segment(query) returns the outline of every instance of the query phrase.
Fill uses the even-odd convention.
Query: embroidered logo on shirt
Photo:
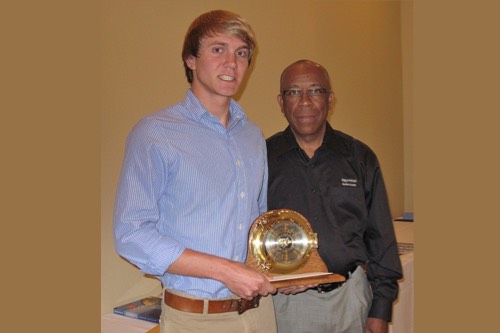
[[[351,179],[341,178],[341,185],[344,186],[353,187],[357,187],[357,179]]]

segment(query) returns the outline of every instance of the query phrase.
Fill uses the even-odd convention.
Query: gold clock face
[[[317,235],[313,233],[309,223],[304,217],[295,211],[281,209],[283,210],[273,210],[261,215],[254,223],[250,231],[249,250],[254,256],[260,268],[272,273],[290,273],[302,267],[307,261],[311,254],[312,249],[317,247]]]

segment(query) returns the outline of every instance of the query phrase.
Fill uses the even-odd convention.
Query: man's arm
[[[364,162],[366,171],[365,196],[367,199],[368,223],[364,239],[368,254],[369,262],[367,276],[373,291],[373,299],[371,308],[368,317],[375,319],[381,319],[385,321],[390,321],[392,317],[392,306],[398,295],[398,280],[402,278],[402,269],[397,247],[394,229],[385,186],[378,160],[372,150],[367,150],[365,156]]]
[[[169,268],[166,272],[174,274],[184,275],[217,280],[223,283],[235,294],[245,299],[249,300],[258,295],[266,296],[276,292],[276,288],[273,287],[268,278],[257,270],[245,264],[214,256],[186,249],[181,255]]]
[[[374,318],[368,318],[365,328],[364,332],[367,333],[387,333],[388,331],[388,322],[382,319]]]
[[[158,231],[157,224],[161,213],[158,205],[158,201],[164,191],[167,183],[168,167],[167,163],[156,145],[155,137],[159,136],[159,130],[155,124],[147,120],[141,120],[128,135],[125,149],[125,153],[115,200],[114,215],[114,228],[115,246],[118,254],[136,266],[144,272],[153,275],[162,275],[168,268],[185,250],[185,246],[174,239],[163,234]]]

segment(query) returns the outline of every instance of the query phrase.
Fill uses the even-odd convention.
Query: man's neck
[[[300,147],[311,159],[314,155],[316,150],[322,145],[326,128],[326,125],[320,132],[312,135],[305,135],[298,136],[292,129],[297,142]]]
[[[218,118],[221,124],[225,127],[227,127],[229,120],[230,115],[229,110],[230,102],[231,98],[230,97],[212,94],[205,94],[198,92],[193,89],[193,92],[207,110],[209,112],[213,115]]]
[[[321,146],[322,142],[316,143],[318,142],[313,142],[301,141],[297,140],[298,143],[302,150],[306,153],[309,158],[311,158],[313,157],[316,150]]]

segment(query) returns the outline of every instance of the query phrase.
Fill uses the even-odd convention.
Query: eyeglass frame
[[[314,88],[303,91],[305,90],[295,89],[291,89],[283,90],[281,94],[282,95],[284,99],[288,100],[295,99],[300,100],[304,95],[308,95],[311,98],[316,98],[322,96],[320,95],[328,94],[332,91],[331,90],[324,88]],[[292,91],[297,92],[297,94],[292,95],[288,95],[287,93]]]

